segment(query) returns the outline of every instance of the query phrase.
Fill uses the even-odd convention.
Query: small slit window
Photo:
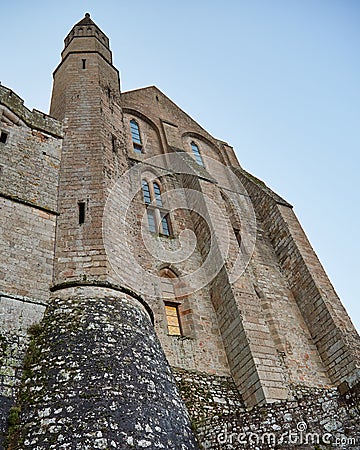
[[[115,154],[117,150],[117,140],[115,136],[113,134],[111,139],[112,141],[112,150]]]
[[[82,59],[82,69],[86,69],[86,59]]]
[[[234,229],[234,232],[239,246],[241,249],[242,243],[242,239],[241,234],[239,229]]]
[[[3,131],[1,131],[0,138],[0,142],[5,144],[7,141],[8,135],[9,134]]]
[[[204,166],[203,160],[198,147],[196,143],[195,142],[191,142],[191,148],[192,150],[196,161],[199,165]]]
[[[85,220],[85,204],[84,202],[80,202],[78,203],[78,207],[79,225],[80,225],[84,224]]]
[[[137,122],[133,119],[130,122],[131,133],[134,151],[138,153],[142,153],[143,148],[141,138],[139,126]]]
[[[240,251],[245,254],[246,252],[244,245],[243,238],[242,240],[242,235],[240,229],[236,228],[234,228],[235,237],[236,237]]]

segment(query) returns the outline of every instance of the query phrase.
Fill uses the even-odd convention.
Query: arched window
[[[200,165],[203,166],[204,166],[204,164],[198,147],[196,143],[195,142],[191,142],[191,148],[195,157],[196,162]]]
[[[170,222],[169,211],[163,208],[163,203],[161,195],[161,190],[160,186],[158,182],[147,182],[146,180],[142,180],[142,189],[144,202],[146,206],[149,230],[149,231],[161,234],[167,236],[171,236],[171,227]]]
[[[179,309],[180,304],[177,300],[176,295],[176,286],[177,278],[175,274],[169,269],[164,269],[160,272],[161,280],[161,285],[162,295],[164,302],[166,319],[167,323],[167,330],[169,335],[180,336],[183,334],[182,332]]]
[[[142,153],[143,149],[140,132],[139,126],[136,120],[132,119],[131,121],[130,119],[130,124],[132,139],[134,151],[138,153]]]

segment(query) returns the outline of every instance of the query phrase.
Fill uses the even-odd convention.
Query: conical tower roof
[[[89,13],[86,13],[84,18],[79,21],[79,22],[74,25],[76,26],[93,25],[97,26],[92,20]]]

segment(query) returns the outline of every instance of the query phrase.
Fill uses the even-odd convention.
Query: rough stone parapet
[[[24,105],[24,100],[22,99],[10,89],[4,86],[0,85],[0,103],[8,108],[29,127],[49,134],[59,138],[63,137],[62,123],[42,112],[35,109],[31,111]]]

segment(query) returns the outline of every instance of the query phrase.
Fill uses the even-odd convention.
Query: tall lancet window
[[[195,157],[196,162],[200,165],[203,166],[204,166],[203,160],[201,155],[199,149],[198,145],[194,142],[191,142],[191,148]]]
[[[138,123],[133,118],[130,122],[131,133],[132,137],[133,147],[134,151],[138,153],[142,153],[143,149],[143,147],[140,133],[140,129]]]
[[[157,181],[151,182],[145,181],[147,180],[142,180],[142,185],[143,199],[146,206],[146,210],[147,214],[149,231],[160,234],[160,235],[169,236],[171,235],[171,227],[170,220],[169,211],[163,207],[163,203],[161,186]]]
[[[180,316],[180,312],[179,310],[181,305],[177,297],[176,292],[176,287],[178,280],[175,274],[171,270],[167,269],[163,269],[160,273],[161,279],[161,287],[162,295],[164,303],[167,326],[167,330],[169,335],[180,336],[183,334],[181,325]]]

